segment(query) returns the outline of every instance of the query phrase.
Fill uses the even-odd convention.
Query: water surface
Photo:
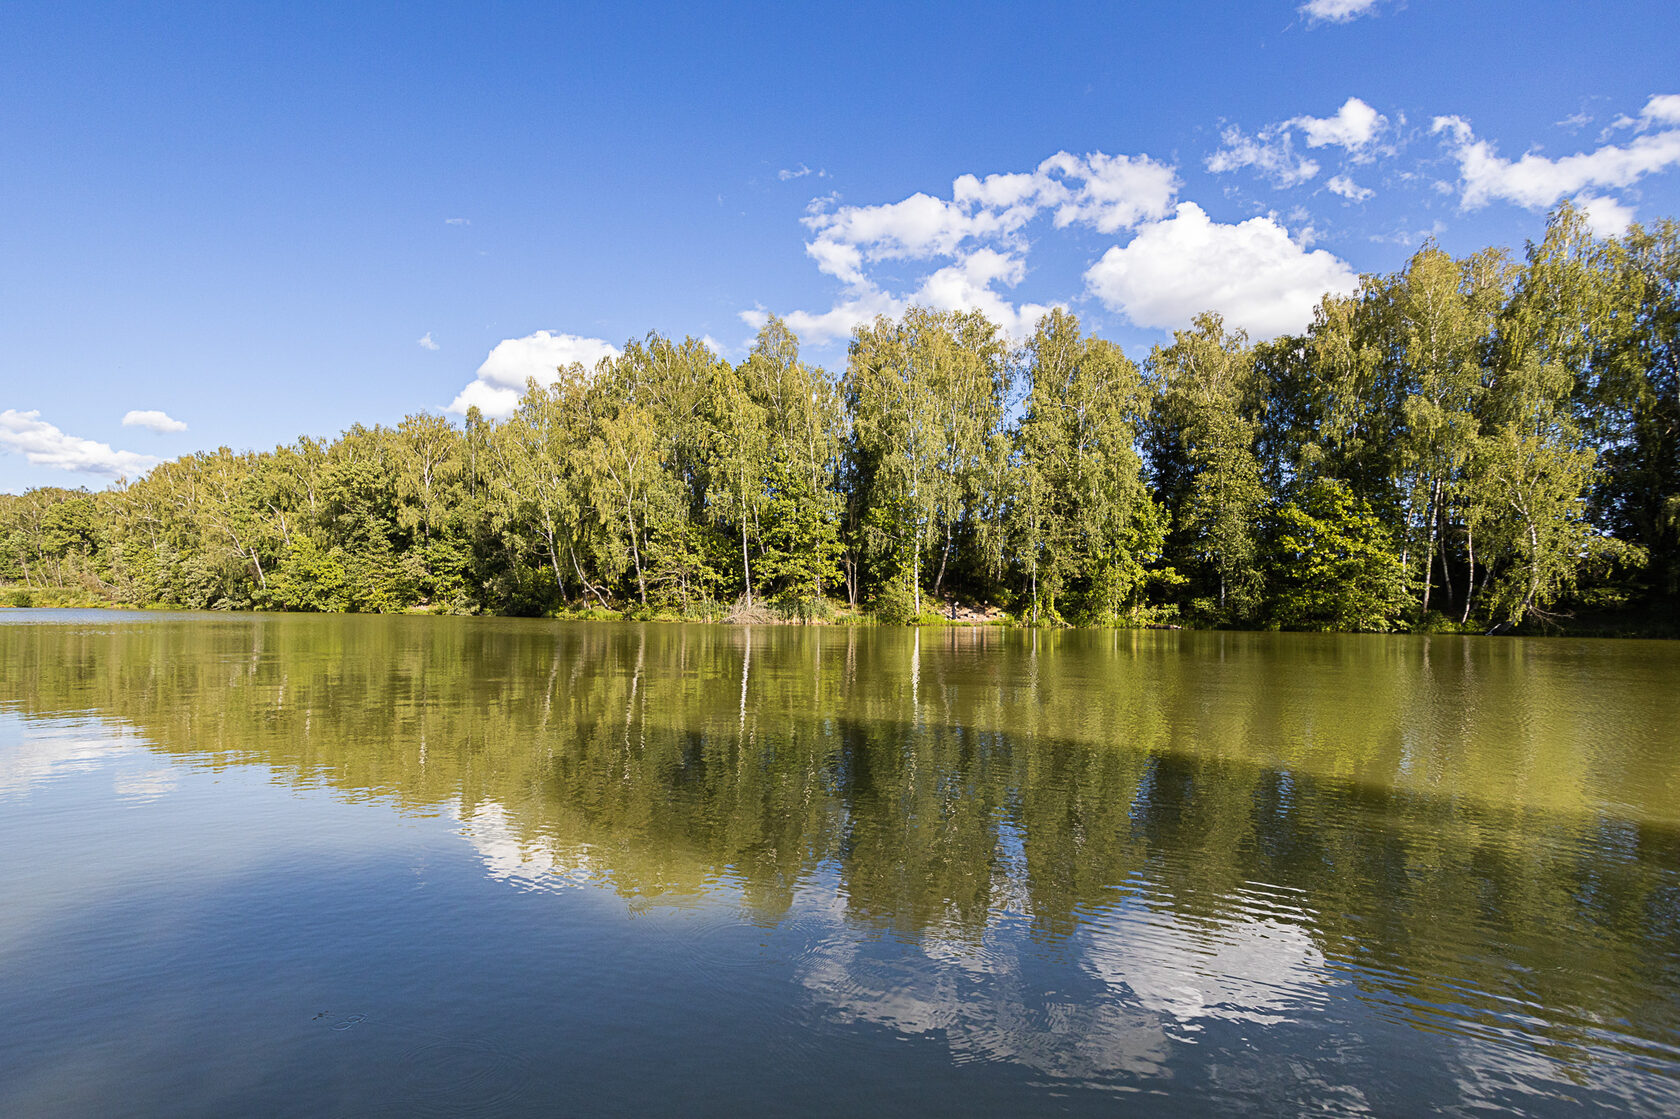
[[[0,629],[0,1115],[571,1115],[1474,1114],[1680,1114],[1680,646],[1633,642],[1181,633],[747,629],[481,619],[189,615],[6,610]]]

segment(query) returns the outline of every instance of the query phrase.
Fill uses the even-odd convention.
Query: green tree
[[[1145,486],[1136,446],[1139,425],[1150,404],[1140,371],[1110,342],[1081,336],[1077,318],[1059,308],[1042,319],[1027,349],[1030,384],[1025,411],[1015,433],[1015,489],[1011,507],[1014,548],[1025,574],[1032,621],[1037,624],[1041,607],[1058,618],[1058,599],[1065,587],[1073,589],[1082,618],[1110,625],[1126,612],[1135,617],[1142,605],[1147,563],[1157,560],[1162,542],[1160,519]]]
[[[1680,224],[1666,220],[1647,226],[1633,225],[1619,241],[1601,242],[1586,265],[1592,269],[1612,305],[1594,344],[1592,359],[1576,388],[1584,429],[1600,453],[1593,491],[1594,514],[1600,527],[1648,551],[1655,593],[1671,602],[1680,597]],[[1561,211],[1553,224],[1566,220]]]
[[[1591,359],[1594,335],[1603,331],[1610,305],[1591,268],[1593,240],[1581,216],[1565,208],[1552,223],[1543,242],[1531,246],[1518,289],[1500,320],[1495,380],[1487,400],[1487,436],[1482,442],[1478,467],[1489,510],[1489,542],[1503,561],[1486,606],[1502,626],[1514,625],[1541,612],[1572,586],[1595,541],[1586,508],[1595,454],[1575,418],[1571,401]]]
[[[857,517],[869,552],[884,561],[882,575],[904,574],[911,612],[920,614],[925,554],[939,556],[931,590],[940,593],[955,549],[979,533],[978,512],[991,506],[981,489],[996,473],[987,468],[1011,379],[1010,355],[995,326],[977,313],[938,312],[912,307],[899,322],[882,317],[856,331],[849,350],[845,394],[853,422],[855,462],[851,471],[866,497]]]
[[[1438,552],[1450,597],[1453,591],[1444,540],[1450,507],[1469,483],[1467,472],[1481,433],[1479,417],[1485,387],[1485,361],[1495,322],[1508,293],[1510,270],[1502,254],[1484,253],[1460,263],[1430,244],[1414,256],[1396,282],[1394,294],[1394,332],[1404,394],[1400,402],[1398,481],[1403,500],[1403,562],[1421,553],[1419,608],[1429,611]]]
[[[1198,613],[1224,622],[1248,618],[1259,604],[1262,581],[1256,526],[1266,498],[1256,446],[1260,426],[1254,416],[1259,398],[1252,353],[1242,332],[1227,333],[1218,314],[1199,315],[1190,330],[1176,332],[1171,346],[1154,348],[1148,366],[1158,395],[1146,438],[1155,485],[1172,518],[1167,561],[1192,578],[1191,593],[1202,592],[1191,604]]]
[[[766,482],[772,463],[771,437],[765,408],[751,396],[740,371],[723,364],[712,383],[710,410],[715,438],[709,472],[710,484],[708,502],[716,519],[731,526],[739,544],[740,569],[745,606],[752,607],[754,587],[750,553],[755,549],[762,552],[761,521],[769,495]]]
[[[836,488],[842,417],[837,389],[823,371],[800,362],[798,340],[782,319],[772,315],[761,329],[746,362],[735,371],[740,383],[763,423],[761,472],[762,494],[758,507],[759,576],[775,597],[788,603],[822,599],[825,586],[838,578],[840,502]]]
[[[512,417],[483,438],[483,453],[490,461],[487,500],[495,523],[516,555],[526,537],[536,541],[552,575],[555,592],[565,599],[567,586],[575,581],[579,593],[608,608],[603,584],[617,573],[609,568],[604,579],[596,577],[597,563],[608,555],[587,458],[593,433],[589,408],[590,376],[579,364],[560,369],[557,380],[547,386],[531,380]]]
[[[1408,596],[1405,575],[1386,526],[1368,503],[1354,498],[1346,483],[1332,479],[1319,479],[1307,484],[1299,500],[1286,503],[1275,514],[1271,544],[1275,618],[1287,628],[1347,631],[1385,631],[1394,628],[1406,606]]]

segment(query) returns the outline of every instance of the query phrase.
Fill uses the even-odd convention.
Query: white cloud
[[[807,254],[815,260],[820,270],[839,279],[846,284],[861,284],[865,282],[863,253],[856,245],[820,237],[806,245]]]
[[[1597,237],[1619,237],[1626,233],[1635,216],[1633,208],[1610,198],[1583,194],[1575,197],[1574,202],[1582,211],[1589,227]]]
[[[1252,138],[1234,126],[1222,132],[1222,147],[1205,161],[1211,172],[1222,173],[1252,166],[1280,187],[1292,187],[1315,177],[1321,169],[1317,161],[1294,152],[1294,138],[1298,131],[1308,148],[1341,147],[1355,164],[1367,162],[1379,151],[1375,140],[1389,127],[1388,119],[1357,97],[1350,97],[1333,116],[1322,118],[1304,115],[1266,125]]]
[[[1088,288],[1105,306],[1122,313],[1139,326],[1172,329],[1185,327],[1197,313],[1210,310],[1221,313],[1229,324],[1262,339],[1305,328],[1324,294],[1352,292],[1359,279],[1351,267],[1325,250],[1309,251],[1290,239],[1286,230],[1270,217],[1256,217],[1235,225],[1216,223],[1195,203],[1183,202],[1172,219],[1144,227],[1128,245],[1112,247],[1084,274]]]
[[[1375,191],[1359,185],[1345,175],[1332,177],[1326,184],[1327,188],[1334,193],[1355,202],[1363,202],[1374,196]]]
[[[1462,208],[1472,211],[1500,199],[1534,210],[1543,209],[1568,196],[1583,192],[1592,194],[1601,208],[1613,201],[1597,195],[1591,188],[1620,188],[1680,163],[1680,127],[1646,132],[1621,145],[1608,144],[1591,151],[1553,159],[1531,152],[1514,161],[1498,156],[1492,143],[1476,138],[1469,122],[1458,116],[1435,117],[1431,132],[1442,137],[1459,164]],[[1649,126],[1680,121],[1680,97],[1653,97],[1640,116]]]
[[[1169,216],[1179,184],[1175,169],[1145,156],[1058,153],[1026,172],[960,176],[953,181],[949,198],[919,192],[896,202],[873,205],[841,205],[832,195],[814,200],[802,222],[813,235],[805,250],[821,271],[845,284],[845,290],[829,312],[793,311],[786,316],[789,326],[810,341],[841,338],[879,314],[896,315],[913,301],[946,309],[982,309],[1012,333],[1031,328],[1045,308],[1037,303],[1017,307],[997,290],[1018,284],[1025,275],[1026,227],[1046,218],[1055,229],[1079,226],[1110,234]],[[871,273],[883,261],[931,262],[932,270],[896,291],[888,291]],[[755,328],[763,323],[764,307],[741,312],[742,321]]]
[[[979,310],[1013,337],[1026,337],[1049,310],[1049,306],[1033,303],[1014,306],[991,286],[1000,283],[1011,288],[1026,276],[1026,264],[1021,258],[987,248],[978,250],[928,276],[911,302],[936,310],[955,311]]]
[[[520,390],[495,386],[482,381],[473,381],[465,386],[446,410],[450,412],[464,415],[471,407],[477,407],[489,419],[504,419],[515,411],[522,394]]]
[[[21,412],[7,408],[0,412],[0,447],[22,453],[31,464],[112,478],[137,476],[157,465],[160,459],[127,451],[115,451],[107,444],[68,435],[53,425],[39,419],[39,411]]]
[[[171,417],[161,410],[131,410],[124,415],[121,422],[125,426],[140,426],[159,433],[170,433],[187,431],[187,424]]]
[[[815,313],[797,310],[786,315],[785,320],[790,329],[802,339],[815,343],[820,343],[849,336],[856,327],[871,322],[877,315],[898,316],[910,305],[907,300],[893,297],[871,286],[856,289],[827,312]],[[742,312],[742,319],[752,326],[752,320],[747,317],[756,312]]]
[[[827,172],[822,170],[814,170],[801,162],[796,169],[782,169],[777,172],[777,178],[781,181],[788,181],[805,177],[813,174],[820,178],[827,178]]]
[[[872,206],[843,206],[836,211],[812,214],[803,221],[819,235],[806,249],[823,270],[852,283],[851,274],[859,272],[866,250],[870,260],[919,257],[948,253],[973,232],[967,214],[956,204],[919,192],[899,202]]]
[[[1640,132],[1647,131],[1655,127],[1680,124],[1680,95],[1669,94],[1652,96],[1636,118],[1624,114],[1617,117],[1605,131],[1605,136],[1616,130],[1630,128]]]
[[[1640,118],[1647,128],[1658,125],[1680,125],[1680,94],[1653,95],[1641,111]]]
[[[1144,156],[1110,156],[1097,152],[1080,157],[1063,151],[1043,161],[1032,173],[994,174],[983,179],[969,173],[954,180],[949,200],[918,192],[899,202],[866,206],[835,206],[832,198],[814,200],[803,223],[816,235],[806,248],[821,270],[847,283],[861,283],[864,264],[888,260],[922,260],[957,256],[968,244],[1017,247],[1023,226],[1049,211],[1057,229],[1078,223],[1109,234],[1167,214],[1179,184],[1174,169]]]
[[[1298,11],[1315,21],[1330,22],[1346,22],[1363,15],[1371,14],[1379,0],[1308,0],[1299,7]]]
[[[1357,155],[1364,152],[1387,126],[1387,118],[1357,97],[1350,97],[1333,117],[1319,118],[1308,116],[1299,116],[1286,123],[1302,130],[1307,147],[1339,146]]]
[[[1380,150],[1375,142],[1388,126],[1388,119],[1357,97],[1350,97],[1333,116],[1320,118],[1304,115],[1267,125],[1251,137],[1235,126],[1224,129],[1221,147],[1204,162],[1213,173],[1223,173],[1252,166],[1279,187],[1292,187],[1315,178],[1321,169],[1317,160],[1295,153],[1294,140],[1298,132],[1308,148],[1341,147],[1355,164],[1367,162]]]
[[[469,218],[462,217],[445,218],[445,224],[455,226],[469,226],[472,224]]]
[[[474,404],[489,418],[501,418],[511,414],[529,379],[548,384],[556,380],[559,368],[577,363],[592,368],[602,357],[618,357],[620,350],[603,340],[543,330],[523,337],[503,340],[494,347],[477,371],[476,380],[468,384],[448,407],[448,411],[462,415]]]
[[[1062,151],[1040,165],[1039,175],[1059,175],[1068,195],[1055,211],[1054,222],[1058,229],[1073,223],[1088,224],[1105,235],[1132,228],[1145,220],[1158,220],[1169,214],[1180,183],[1173,167],[1157,162],[1146,155],[1110,157],[1098,151],[1081,158]]]
[[[1236,127],[1226,128],[1222,136],[1223,146],[1204,162],[1208,170],[1215,173],[1224,173],[1251,166],[1281,187],[1291,187],[1314,178],[1319,172],[1320,165],[1310,158],[1298,157],[1293,150],[1293,138],[1287,127],[1262,129],[1256,137],[1249,137]]]
[[[494,347],[477,371],[478,380],[523,391],[528,380],[534,378],[541,382],[554,381],[558,368],[579,363],[591,369],[602,357],[619,357],[619,349],[604,340],[542,330],[523,337],[503,340]]]
[[[436,351],[440,348],[437,342],[434,341],[429,331],[416,341],[420,347],[429,351]]]

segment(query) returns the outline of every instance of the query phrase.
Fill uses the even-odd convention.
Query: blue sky
[[[850,323],[912,302],[981,307],[1021,331],[1042,307],[1063,303],[1136,358],[1197,310],[1215,307],[1259,337],[1302,326],[1318,292],[1399,267],[1426,236],[1457,254],[1536,238],[1557,198],[1581,198],[1604,230],[1680,213],[1680,4],[1415,0],[1252,0],[1232,4],[623,5],[8,4],[0,8],[0,490],[49,484],[100,487],[155,460],[220,445],[251,449],[476,401],[494,412],[524,376],[566,358],[595,356],[650,330],[709,338],[739,358],[764,311],[790,316],[814,360],[839,368]]]

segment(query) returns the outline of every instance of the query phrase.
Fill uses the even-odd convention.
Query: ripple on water
[[[400,1060],[385,1113],[394,1116],[447,1117],[508,1114],[530,1085],[532,1072],[525,1058],[509,1050],[474,1038],[441,1038],[428,1041],[406,1052]]]

